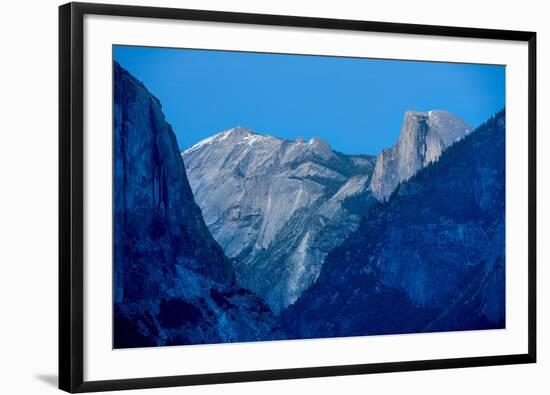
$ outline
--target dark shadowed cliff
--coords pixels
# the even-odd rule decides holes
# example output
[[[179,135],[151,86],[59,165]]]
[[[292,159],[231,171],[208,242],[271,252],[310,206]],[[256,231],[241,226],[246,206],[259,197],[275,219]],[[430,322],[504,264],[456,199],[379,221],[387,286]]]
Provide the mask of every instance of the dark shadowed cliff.
[[[270,310],[262,300],[251,292],[236,286],[234,272],[230,263],[204,223],[200,209],[195,203],[175,137],[170,126],[165,122],[160,103],[143,85],[115,62],[114,69],[114,275],[114,347],[125,347],[246,341],[279,338],[281,334]]]

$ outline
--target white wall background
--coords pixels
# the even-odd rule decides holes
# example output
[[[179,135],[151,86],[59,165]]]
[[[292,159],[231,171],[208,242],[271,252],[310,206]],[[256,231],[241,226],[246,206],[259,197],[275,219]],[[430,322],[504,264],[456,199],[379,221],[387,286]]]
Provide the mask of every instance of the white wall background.
[[[62,3],[56,0],[29,0],[3,4],[0,19],[0,318],[0,394],[30,394],[55,393],[57,383],[57,6]],[[547,307],[550,295],[544,288],[550,281],[544,262],[550,260],[550,247],[545,225],[550,224],[550,211],[544,203],[550,200],[550,181],[545,176],[545,170],[550,169],[550,137],[543,132],[547,126],[545,111],[550,103],[550,80],[546,74],[550,68],[550,27],[547,20],[549,12],[544,1],[536,0],[510,1],[501,0],[481,1],[464,0],[448,2],[425,0],[406,0],[377,2],[342,0],[337,1],[281,0],[264,1],[244,0],[171,0],[159,1],[118,0],[118,3],[341,18],[538,31],[538,186],[539,362],[534,365],[480,368],[254,383],[153,390],[132,391],[125,393],[244,394],[319,393],[363,394],[368,393],[401,394],[471,394],[493,393],[501,395],[522,393],[543,394],[550,390],[550,343],[546,342],[545,330],[549,327],[550,313]]]

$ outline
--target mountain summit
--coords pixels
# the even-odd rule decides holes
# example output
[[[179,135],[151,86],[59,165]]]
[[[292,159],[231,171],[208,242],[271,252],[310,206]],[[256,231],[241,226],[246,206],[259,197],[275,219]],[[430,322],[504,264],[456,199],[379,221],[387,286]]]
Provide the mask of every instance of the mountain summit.
[[[401,132],[396,144],[391,148],[383,150],[378,156],[375,169],[371,180],[370,189],[378,200],[387,200],[399,183],[408,179],[428,164],[437,160],[444,150],[452,144],[470,133],[471,129],[462,119],[448,112],[439,110],[425,112],[407,111],[404,116]]]
[[[300,138],[293,141],[255,133],[248,129],[237,127],[217,134],[198,143],[182,153],[190,183],[207,225],[227,256],[233,259],[239,284],[260,294],[277,313],[295,300],[316,279],[327,252],[341,243],[356,226],[362,213],[369,203],[370,194],[367,190],[374,165],[374,157],[365,155],[349,156],[336,152],[321,138],[315,137],[307,141]]]

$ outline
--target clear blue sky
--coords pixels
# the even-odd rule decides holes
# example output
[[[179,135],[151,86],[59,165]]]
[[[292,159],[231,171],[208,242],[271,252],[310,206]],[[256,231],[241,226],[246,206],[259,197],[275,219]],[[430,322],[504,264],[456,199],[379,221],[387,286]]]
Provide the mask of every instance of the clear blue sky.
[[[361,153],[376,154],[383,148],[393,145],[400,131],[403,115],[406,110],[426,111],[434,109],[447,110],[461,117],[474,128],[505,106],[505,66],[500,66],[331,57],[319,56],[287,55],[218,51],[116,46],[113,50],[115,60],[145,84],[150,91],[160,99],[168,122],[172,125],[182,150],[211,135],[235,126],[245,126],[257,132],[292,139],[301,136],[307,139],[317,135],[327,141],[334,149],[346,153]]]

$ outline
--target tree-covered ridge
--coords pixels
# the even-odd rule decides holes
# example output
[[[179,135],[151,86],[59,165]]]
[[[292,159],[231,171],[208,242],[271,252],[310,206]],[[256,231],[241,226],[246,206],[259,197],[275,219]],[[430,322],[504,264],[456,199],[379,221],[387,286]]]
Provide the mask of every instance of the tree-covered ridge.
[[[358,230],[341,246],[331,252],[316,283],[299,298],[282,316],[283,326],[291,337],[302,338],[497,328],[505,326],[504,252],[505,232],[505,114],[504,109],[462,140],[455,143],[443,153],[437,162],[431,163],[408,181],[400,184],[387,202],[376,205],[363,220]]]

